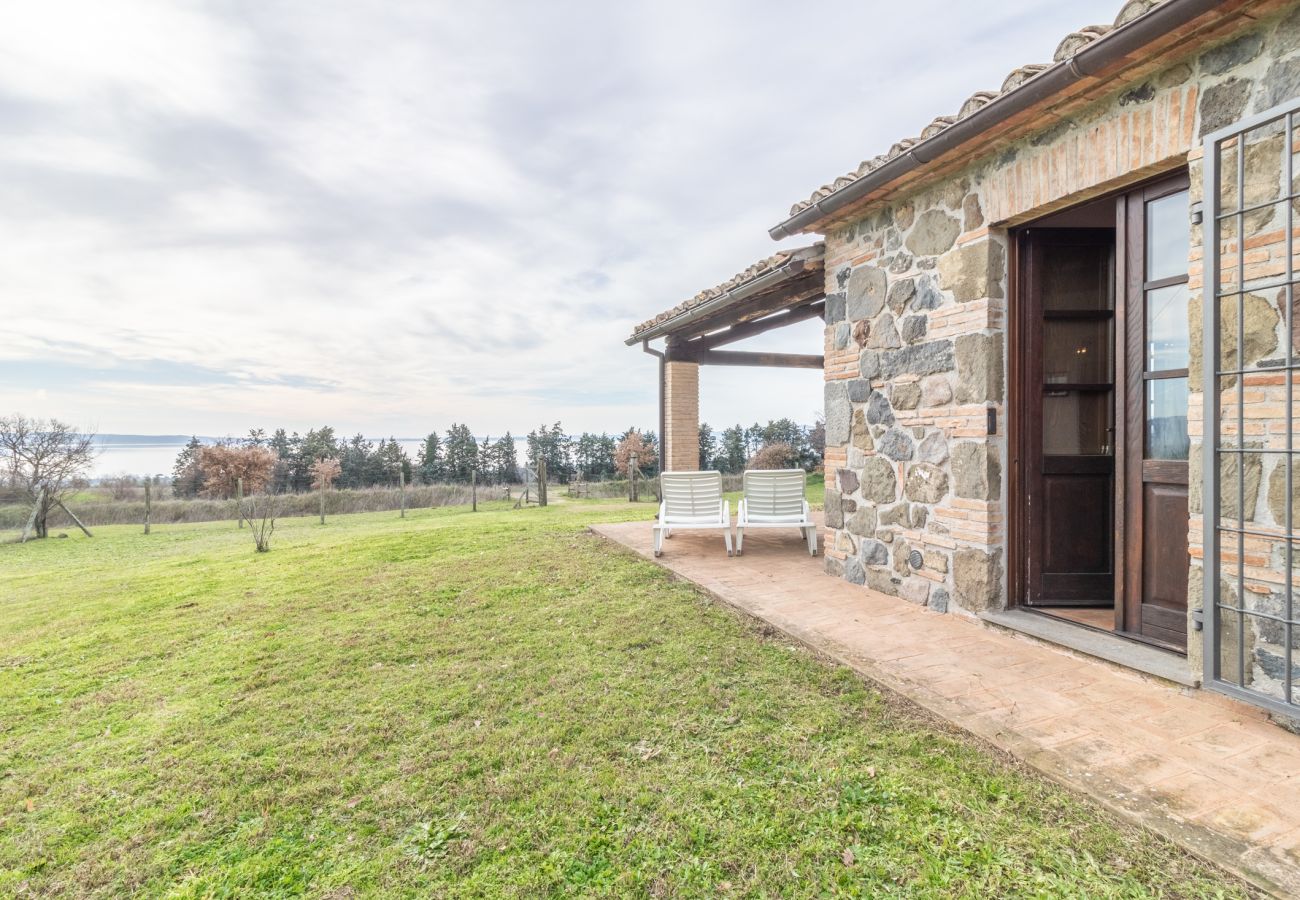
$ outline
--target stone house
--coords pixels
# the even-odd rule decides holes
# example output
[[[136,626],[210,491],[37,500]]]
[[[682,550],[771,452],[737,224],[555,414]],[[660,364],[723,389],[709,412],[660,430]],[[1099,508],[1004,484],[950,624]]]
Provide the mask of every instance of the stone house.
[[[1086,27],[1064,38],[1050,63],[1020,66],[994,91],[978,91],[958,110],[818,190],[770,231],[775,239],[814,233],[822,242],[776,255],[638,327],[630,339],[660,357],[665,458],[670,468],[695,468],[699,364],[821,366],[825,376],[827,573],[938,611],[975,616],[1188,684],[1199,683],[1294,717],[1300,700],[1300,630],[1293,585],[1300,547],[1295,520],[1300,478],[1295,469],[1297,216],[1300,212],[1300,6],[1296,0],[1129,0],[1111,25]],[[826,323],[823,354],[746,354],[717,347],[813,315]]]

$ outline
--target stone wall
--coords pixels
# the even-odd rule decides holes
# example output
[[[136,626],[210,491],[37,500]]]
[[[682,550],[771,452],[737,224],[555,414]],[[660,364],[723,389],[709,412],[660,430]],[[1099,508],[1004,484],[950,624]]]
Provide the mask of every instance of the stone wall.
[[[1260,20],[1225,41],[1147,68],[1143,76],[1082,107],[1045,112],[1043,128],[975,161],[961,172],[879,204],[827,237],[826,383],[828,572],[910,601],[971,612],[1006,605],[1006,330],[1009,227],[1190,164],[1194,193],[1198,188],[1201,135],[1300,92],[1300,10],[1290,3],[1290,11]],[[1199,366],[1199,306],[1193,302],[1193,367]],[[1192,250],[1192,295],[1200,296],[1199,250]],[[1277,325],[1261,312],[1247,324],[1273,334]],[[1200,555],[1194,496],[1192,553]],[[1192,428],[1200,421],[1199,397],[1192,395]],[[997,433],[988,433],[989,409],[997,415]]]

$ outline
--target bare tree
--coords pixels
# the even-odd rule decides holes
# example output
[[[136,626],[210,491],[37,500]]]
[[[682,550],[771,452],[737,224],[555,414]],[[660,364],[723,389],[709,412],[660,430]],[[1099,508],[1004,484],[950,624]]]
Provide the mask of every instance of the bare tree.
[[[257,553],[269,552],[271,537],[274,531],[276,519],[279,509],[280,497],[270,494],[260,494],[243,499],[240,503],[241,514],[248,523],[255,542]]]
[[[83,432],[55,419],[42,420],[15,414],[10,416],[0,416],[0,463],[10,483],[24,494],[34,506],[32,522],[36,537],[43,538],[48,536],[47,520],[50,511],[56,504],[61,506],[64,498],[74,487],[77,480],[85,475],[97,454],[92,433]]]

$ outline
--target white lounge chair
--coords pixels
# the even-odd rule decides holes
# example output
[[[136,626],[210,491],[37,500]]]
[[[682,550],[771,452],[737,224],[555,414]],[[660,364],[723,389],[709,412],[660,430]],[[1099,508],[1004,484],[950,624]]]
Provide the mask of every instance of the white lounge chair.
[[[817,555],[817,528],[811,517],[810,507],[805,498],[806,474],[802,469],[786,470],[747,470],[743,476],[743,495],[738,507],[736,554],[742,553],[745,528],[798,528],[805,540],[811,555]]]
[[[661,556],[663,540],[677,529],[722,529],[728,556],[732,555],[730,504],[722,496],[721,474],[716,471],[697,472],[665,472],[661,474],[662,499],[658,520],[653,529],[655,557]]]

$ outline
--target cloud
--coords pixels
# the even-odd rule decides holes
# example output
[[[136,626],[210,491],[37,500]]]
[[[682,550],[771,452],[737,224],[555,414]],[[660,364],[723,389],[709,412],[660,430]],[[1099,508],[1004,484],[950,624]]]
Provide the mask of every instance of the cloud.
[[[773,252],[765,233],[794,200],[946,112],[1023,62],[1048,59],[1059,37],[1082,24],[1111,19],[1116,3],[1023,3],[1008,11],[928,0],[903,6],[821,0],[799,7],[761,3],[552,4],[387,2],[382,4],[53,2],[15,8],[0,37],[0,282],[6,330],[0,360],[0,407],[98,424],[102,431],[227,433],[280,425],[300,430],[327,421],[348,432],[415,434],[459,420],[492,434],[560,419],[573,430],[655,423],[655,361],[621,342],[636,323]],[[821,393],[816,372],[709,371],[704,374],[703,414],[716,422],[813,416]],[[767,346],[816,353],[821,334],[810,323],[764,339]]]

